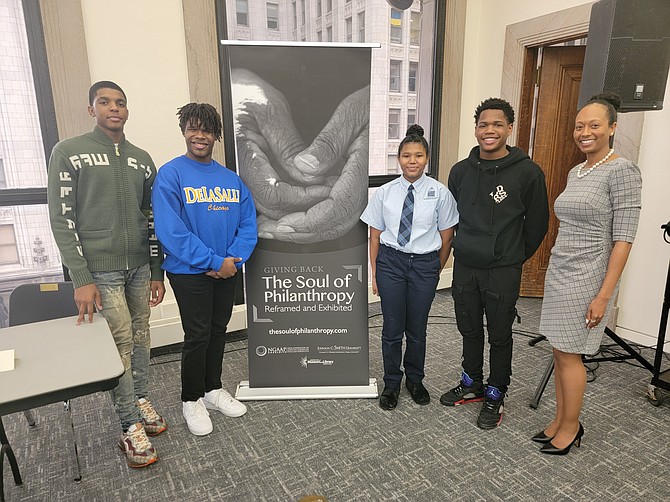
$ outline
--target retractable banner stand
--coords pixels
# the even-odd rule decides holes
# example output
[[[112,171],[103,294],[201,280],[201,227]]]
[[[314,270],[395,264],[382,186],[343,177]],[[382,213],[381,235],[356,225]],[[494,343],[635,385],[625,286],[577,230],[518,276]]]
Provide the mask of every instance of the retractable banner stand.
[[[258,214],[259,242],[245,269],[248,336],[249,380],[239,384],[236,398],[244,400],[355,397],[377,397],[376,381],[369,378],[367,243],[367,227],[358,220],[367,202],[371,45],[361,46],[325,44],[272,45],[227,41],[238,172],[253,195]]]

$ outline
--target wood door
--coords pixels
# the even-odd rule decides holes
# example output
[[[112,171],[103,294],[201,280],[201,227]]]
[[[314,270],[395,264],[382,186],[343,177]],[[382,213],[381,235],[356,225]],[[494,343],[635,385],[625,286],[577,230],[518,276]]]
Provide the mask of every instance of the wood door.
[[[521,296],[542,297],[544,290],[544,281],[551,250],[554,244],[558,229],[558,221],[554,214],[553,207],[555,199],[564,190],[569,170],[584,159],[572,138],[577,107],[585,50],[585,46],[543,47],[541,66],[539,70],[539,89],[532,158],[543,169],[546,179],[550,210],[550,219],[548,232],[541,246],[531,259],[524,264],[522,277]],[[529,116],[532,110],[528,109],[520,112]],[[528,104],[527,98],[522,104],[522,108]],[[531,54],[528,59],[537,59]],[[525,133],[520,127],[519,134]],[[531,81],[530,86],[534,87],[535,83]],[[529,129],[526,138],[530,137]]]

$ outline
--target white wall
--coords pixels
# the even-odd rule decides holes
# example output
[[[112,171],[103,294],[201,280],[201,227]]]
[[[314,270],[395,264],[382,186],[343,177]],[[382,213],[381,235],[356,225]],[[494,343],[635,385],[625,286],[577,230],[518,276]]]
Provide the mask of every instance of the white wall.
[[[617,333],[626,338],[647,345],[655,345],[658,337],[660,317],[667,274],[670,263],[670,245],[663,240],[660,225],[670,221],[670,159],[666,146],[670,132],[670,78],[664,98],[664,110],[645,112],[639,162],[643,180],[642,201],[642,209],[638,233],[623,276],[619,298],[619,312]],[[670,352],[670,343],[666,343],[665,352]],[[670,330],[666,330],[666,341],[670,338]]]
[[[116,0],[112,2],[105,0],[81,0],[89,64],[92,82],[103,80],[112,80],[121,86],[127,95],[130,115],[125,130],[127,139],[150,153],[157,167],[185,152],[185,143],[178,126],[176,109],[190,101],[182,4],[182,0]],[[166,279],[167,294],[164,303],[152,310],[152,347],[179,342],[183,339],[178,309]],[[235,317],[231,330],[244,328],[244,314]]]
[[[461,121],[461,131],[459,139],[459,158],[465,158],[476,143],[474,136],[474,110],[482,100],[492,97],[499,97],[501,92],[501,81],[503,73],[503,59],[506,29],[508,25],[591,2],[587,0],[511,0],[504,2],[488,0],[467,0],[465,45],[462,94]]]
[[[128,139],[151,154],[157,167],[185,152],[185,144],[178,127],[176,109],[189,102],[189,92],[182,6],[181,0],[114,0],[81,0],[89,63],[92,82],[103,80],[111,80],[119,84],[127,94],[130,117],[125,130]]]

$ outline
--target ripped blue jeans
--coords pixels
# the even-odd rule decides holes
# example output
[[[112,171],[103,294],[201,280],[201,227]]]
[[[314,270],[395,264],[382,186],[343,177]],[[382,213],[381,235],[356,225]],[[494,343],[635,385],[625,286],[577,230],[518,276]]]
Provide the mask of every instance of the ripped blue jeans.
[[[91,273],[100,293],[103,309],[101,313],[107,321],[119,352],[125,371],[120,379],[117,387],[110,392],[124,432],[133,424],[141,421],[141,415],[136,403],[139,398],[146,397],[148,390],[148,377],[150,353],[150,331],[149,327],[150,309],[150,268],[148,264],[134,269]]]

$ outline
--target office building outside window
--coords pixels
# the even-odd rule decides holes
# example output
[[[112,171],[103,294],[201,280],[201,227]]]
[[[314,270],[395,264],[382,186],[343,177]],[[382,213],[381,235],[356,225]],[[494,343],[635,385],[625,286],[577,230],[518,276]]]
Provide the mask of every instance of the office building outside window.
[[[420,34],[421,12],[411,12],[410,25],[410,45],[415,46],[420,46]]]
[[[416,93],[417,87],[418,62],[409,62],[408,86],[408,92],[412,93]]]
[[[6,176],[4,167],[4,163],[2,158],[0,158],[0,189],[8,188],[7,187]]]
[[[389,85],[389,91],[396,92],[401,92],[401,82],[400,77],[401,71],[402,61],[396,60],[390,60]]]
[[[231,39],[280,42],[293,41],[348,43],[381,42],[381,47],[372,50],[370,117],[369,170],[371,177],[388,174],[397,174],[397,148],[408,124],[418,122],[426,131],[427,139],[430,140],[432,87],[433,83],[432,72],[434,25],[425,21],[433,18],[433,13],[439,3],[415,0],[407,10],[392,8],[386,0],[304,0],[305,23],[302,27],[302,0],[266,0],[262,2],[248,1],[248,13],[249,27],[237,26],[235,16],[236,0],[225,0],[228,23],[228,32]],[[400,111],[391,128],[397,137],[388,137],[389,112],[392,108]],[[267,4],[277,4],[277,29],[262,20],[274,21],[274,7],[268,10]],[[419,79],[418,68],[419,62],[423,73],[426,64],[426,74]],[[424,24],[422,33],[419,25],[423,20]],[[431,40],[426,45],[422,40]],[[378,180],[370,180],[375,185]]]
[[[402,44],[402,12],[396,9],[391,8],[390,25],[390,42],[396,44]]]
[[[305,0],[300,0],[301,4],[301,26],[305,26],[306,22],[306,18],[305,9],[306,9],[305,4]]]
[[[237,25],[244,26],[249,26],[248,19],[248,0],[236,0],[236,15]]]
[[[277,3],[273,3],[267,2],[267,28],[273,30],[279,30],[279,6]]]
[[[0,17],[2,24],[0,36],[3,42],[0,52],[0,186],[11,197],[14,190],[31,189],[37,192],[46,189],[47,175],[45,154],[29,47],[26,25],[34,20],[25,19],[21,0],[3,0]],[[63,280],[63,272],[59,253],[51,232],[46,203],[26,202],[15,206],[0,205],[0,311],[9,304],[9,294],[18,285],[30,282],[55,282]],[[6,325],[6,319],[0,317],[0,328]]]

